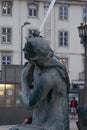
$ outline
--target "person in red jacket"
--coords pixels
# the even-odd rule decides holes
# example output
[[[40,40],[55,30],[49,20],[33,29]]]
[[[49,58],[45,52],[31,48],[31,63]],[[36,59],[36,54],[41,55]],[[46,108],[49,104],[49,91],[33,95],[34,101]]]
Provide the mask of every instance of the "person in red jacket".
[[[32,116],[28,116],[30,117],[24,119],[23,124],[31,124],[32,122]]]
[[[72,99],[70,104],[71,110],[71,114],[74,119],[76,115],[76,110],[78,105],[76,100],[74,96],[73,99]]]

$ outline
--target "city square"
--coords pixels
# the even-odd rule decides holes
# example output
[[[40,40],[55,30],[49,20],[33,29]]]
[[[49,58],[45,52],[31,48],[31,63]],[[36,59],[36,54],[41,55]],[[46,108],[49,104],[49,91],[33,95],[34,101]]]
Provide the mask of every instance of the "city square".
[[[44,80],[50,81],[47,87],[43,97],[47,97],[46,98],[48,105],[52,97],[58,104],[57,99],[61,99],[59,97],[64,101],[62,102],[60,101],[59,105],[55,107],[50,103],[50,105],[53,109],[53,115],[49,116],[50,118],[47,117],[44,121],[47,119],[50,120],[60,116],[60,120],[62,120],[62,124],[58,123],[58,127],[65,126],[64,130],[67,128],[68,129],[68,119],[65,112],[63,109],[63,106],[67,112],[66,101],[67,99],[69,114],[69,118],[70,130],[78,130],[82,129],[77,127],[76,122],[80,125],[81,120],[80,109],[84,107],[87,103],[87,0],[50,0],[6,0],[0,0],[0,15],[1,19],[0,24],[0,68],[0,124],[1,130],[9,129],[17,124],[21,124],[26,117],[30,114],[33,115],[33,110],[29,110],[28,107],[32,107],[33,105],[37,105],[40,97],[42,101],[42,98],[39,93],[35,94],[37,101],[35,97],[28,95],[29,93],[28,88],[24,89],[25,83],[29,85],[32,88],[39,86],[40,77],[38,73],[33,74],[35,70],[42,75],[44,74],[42,70],[46,73],[47,78]],[[76,111],[78,107],[77,117],[73,120],[71,116],[72,115],[71,102],[74,97],[77,103]],[[25,75],[26,69],[29,69],[30,72],[28,76],[29,76],[28,82],[25,82],[26,76],[24,78],[23,71]],[[56,97],[55,99],[56,89],[60,86],[61,88],[58,94],[62,92],[62,96]],[[52,69],[49,74],[46,70],[50,68],[51,65]],[[58,82],[55,85],[51,86],[54,82]],[[26,52],[29,53],[30,58],[26,54]],[[82,109],[83,115],[86,111]],[[40,121],[39,116],[38,116],[37,122]],[[30,106],[26,107],[26,104],[30,104]],[[56,107],[58,112],[55,114]],[[31,40],[35,38],[40,40]],[[32,102],[30,102],[28,98],[30,98]],[[66,122],[63,126],[63,121]],[[47,42],[48,46],[44,44]],[[40,67],[41,71],[38,69],[36,69]],[[52,83],[49,79],[52,79]],[[68,91],[66,93],[66,87]],[[30,94],[32,95],[32,89]],[[62,114],[63,113],[61,117],[60,110]],[[41,84],[44,85],[44,82]],[[40,88],[39,92],[40,91],[42,93]],[[50,89],[50,85],[52,88]],[[80,115],[78,118],[78,114]],[[30,66],[27,65],[30,64]],[[46,69],[43,68],[46,67]],[[66,121],[63,120],[66,119]]]
[[[78,130],[77,126],[76,125],[76,120],[72,120],[71,122],[70,120],[70,130]],[[10,125],[6,125],[4,126],[0,126],[0,130],[8,130],[12,127],[14,126]]]

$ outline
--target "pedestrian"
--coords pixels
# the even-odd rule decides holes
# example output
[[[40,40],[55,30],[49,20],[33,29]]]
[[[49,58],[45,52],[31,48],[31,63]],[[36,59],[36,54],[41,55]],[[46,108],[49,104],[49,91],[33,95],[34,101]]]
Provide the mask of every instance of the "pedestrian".
[[[77,110],[76,112],[78,104],[74,96],[73,99],[71,101],[70,105],[72,118],[75,119],[76,114]]]
[[[28,116],[28,118],[25,118],[23,122],[23,124],[31,124],[32,122],[32,116]]]

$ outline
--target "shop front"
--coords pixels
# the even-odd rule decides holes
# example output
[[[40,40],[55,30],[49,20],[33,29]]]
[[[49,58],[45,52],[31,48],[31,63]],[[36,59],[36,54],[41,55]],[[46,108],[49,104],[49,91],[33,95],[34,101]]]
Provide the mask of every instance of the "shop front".
[[[24,106],[21,95],[21,81],[20,83],[22,67],[20,66],[11,66],[7,65],[9,66],[4,66],[3,72],[2,73],[3,75],[1,79],[0,86],[0,125],[9,124],[18,124],[23,122],[24,118],[28,117],[28,115],[32,113],[33,112],[31,112]],[[10,73],[7,73],[8,72]]]

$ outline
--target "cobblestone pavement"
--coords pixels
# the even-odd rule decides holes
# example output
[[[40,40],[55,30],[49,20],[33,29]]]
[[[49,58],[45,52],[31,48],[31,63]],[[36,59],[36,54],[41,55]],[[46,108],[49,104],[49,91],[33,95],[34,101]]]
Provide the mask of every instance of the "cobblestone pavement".
[[[73,119],[71,115],[69,116],[70,122],[70,130],[78,130],[78,128],[76,124],[76,123],[78,120],[78,116],[76,115],[77,116]]]
[[[77,126],[76,125],[76,121],[78,120],[77,117],[74,119],[73,120],[70,116],[70,130],[78,130]],[[0,126],[0,130],[8,130],[15,125],[6,125],[4,126]]]
[[[0,126],[0,130],[8,130],[12,127],[14,126],[12,125],[6,125],[4,126]]]
[[[78,130],[76,123],[77,120],[70,120],[70,130]]]

